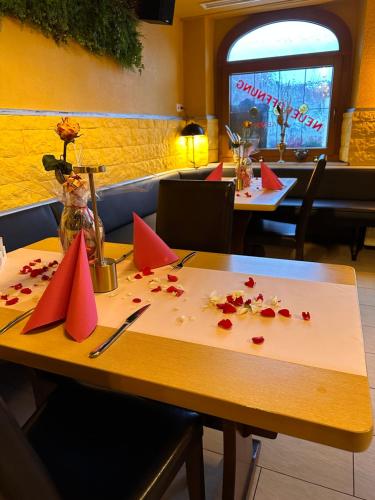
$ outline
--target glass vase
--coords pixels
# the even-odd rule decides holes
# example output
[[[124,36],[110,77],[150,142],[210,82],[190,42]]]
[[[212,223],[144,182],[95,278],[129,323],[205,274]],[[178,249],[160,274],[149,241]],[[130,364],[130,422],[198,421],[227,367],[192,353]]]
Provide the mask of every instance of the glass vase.
[[[63,198],[64,208],[61,217],[59,228],[59,237],[65,254],[78,232],[83,229],[89,263],[93,263],[97,256],[97,248],[96,237],[93,213],[87,205],[88,197],[88,192],[86,188],[82,186],[72,191],[68,192],[65,185]],[[103,224],[99,218],[100,230],[100,244],[103,249],[104,237],[104,233]]]

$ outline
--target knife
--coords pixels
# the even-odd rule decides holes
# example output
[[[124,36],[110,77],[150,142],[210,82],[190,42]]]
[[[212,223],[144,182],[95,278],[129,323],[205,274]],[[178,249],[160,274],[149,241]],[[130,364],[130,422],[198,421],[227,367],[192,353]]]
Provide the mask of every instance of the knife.
[[[136,311],[129,316],[126,320],[108,339],[98,346],[92,351],[88,354],[90,358],[95,358],[97,357],[108,349],[121,335],[131,324],[135,322],[137,318],[141,315],[148,309],[151,304],[147,304]]]
[[[35,307],[31,309],[30,309],[27,311],[22,313],[18,316],[12,320],[0,329],[0,335],[4,333],[13,326],[24,319],[30,315],[31,315],[35,308]]]

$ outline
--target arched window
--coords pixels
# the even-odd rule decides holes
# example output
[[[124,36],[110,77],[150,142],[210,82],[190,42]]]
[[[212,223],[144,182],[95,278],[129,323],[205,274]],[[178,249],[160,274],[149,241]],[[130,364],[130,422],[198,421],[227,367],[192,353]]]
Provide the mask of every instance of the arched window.
[[[294,160],[293,150],[302,148],[311,150],[310,158],[324,152],[331,160],[338,159],[340,132],[343,112],[350,104],[350,89],[351,43],[348,29],[341,20],[329,12],[318,9],[295,9],[288,11],[256,15],[238,26],[228,34],[219,51],[219,83],[221,90],[218,103],[220,119],[221,157],[230,159],[231,155],[224,127],[227,123],[238,135],[259,139],[259,147],[267,160],[278,159],[278,145],[281,131],[277,116],[281,108],[288,124],[285,137],[287,148],[286,160]]]

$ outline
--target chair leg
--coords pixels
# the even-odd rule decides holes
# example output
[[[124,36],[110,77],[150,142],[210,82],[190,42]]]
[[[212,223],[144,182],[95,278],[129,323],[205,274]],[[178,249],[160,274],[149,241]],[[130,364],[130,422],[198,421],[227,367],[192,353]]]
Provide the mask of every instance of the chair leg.
[[[186,460],[186,469],[187,483],[189,495],[190,500],[205,500],[204,466],[203,455],[202,441],[201,437],[195,439],[193,444],[192,444],[190,452]]]
[[[304,259],[304,243],[297,243],[296,247],[295,260],[298,260],[303,261]]]
[[[356,261],[357,259],[358,253],[363,249],[364,245],[365,238],[366,232],[366,226],[362,226],[360,227],[356,227],[354,231],[354,235],[353,240],[351,246],[351,255],[352,261]]]

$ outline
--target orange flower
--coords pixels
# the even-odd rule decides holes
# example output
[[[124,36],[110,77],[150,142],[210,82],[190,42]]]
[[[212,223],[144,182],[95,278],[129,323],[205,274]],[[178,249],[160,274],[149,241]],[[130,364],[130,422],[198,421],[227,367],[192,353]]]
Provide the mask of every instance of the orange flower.
[[[78,123],[74,122],[69,122],[69,117],[64,117],[61,122],[57,124],[56,128],[56,132],[59,136],[64,142],[73,142],[75,138],[79,137],[80,127]]]

